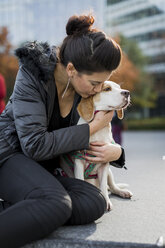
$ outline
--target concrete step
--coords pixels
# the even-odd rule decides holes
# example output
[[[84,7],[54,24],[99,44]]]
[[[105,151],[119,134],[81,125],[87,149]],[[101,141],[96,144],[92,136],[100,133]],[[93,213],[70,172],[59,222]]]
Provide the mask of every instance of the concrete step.
[[[64,226],[59,228],[47,238],[26,246],[26,248],[103,248],[132,248],[137,247],[150,248],[163,247],[163,236],[165,239],[165,213],[164,209],[165,203],[165,188],[164,184],[165,172],[165,162],[162,158],[165,154],[165,132],[124,132],[123,136],[128,170],[112,168],[116,183],[127,183],[130,185],[130,189],[134,194],[131,200],[127,200],[113,195],[110,196],[113,206],[113,210],[105,214],[94,223],[88,225],[78,226]]]
[[[50,248],[156,248],[165,247],[165,246],[157,244],[152,244],[136,243],[132,243],[124,242],[126,243],[120,242],[94,241],[78,239],[77,240],[67,239],[44,239],[46,240],[39,241],[33,244],[26,246],[23,247],[26,248]]]

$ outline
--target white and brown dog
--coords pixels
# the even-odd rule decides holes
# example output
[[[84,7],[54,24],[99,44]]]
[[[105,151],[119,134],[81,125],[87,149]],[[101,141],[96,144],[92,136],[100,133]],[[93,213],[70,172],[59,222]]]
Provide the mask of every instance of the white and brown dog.
[[[94,112],[103,110],[105,111],[116,110],[117,112],[118,118],[123,119],[123,110],[129,105],[130,101],[130,95],[129,91],[121,89],[119,85],[111,81],[105,81],[101,92],[95,95],[88,98],[82,98],[78,106],[78,111],[80,118],[78,124],[82,124],[91,121],[94,117]],[[85,179],[85,181],[91,183],[102,190],[103,193],[107,202],[107,210],[112,210],[112,204],[109,198],[108,193],[108,186],[111,193],[118,195],[124,198],[131,198],[132,194],[129,190],[122,188],[127,185],[121,184],[115,184],[113,176],[109,163],[97,163],[94,168],[90,173],[93,175],[97,175],[97,178]],[[64,171],[69,177],[74,177],[78,179],[84,180],[84,173],[85,169],[89,166],[89,162],[78,158],[72,158],[74,161],[74,173],[63,158],[61,158],[61,167]],[[106,143],[112,143],[113,139],[111,129],[111,123],[109,125],[98,131],[90,137],[90,142],[98,141],[102,141]]]

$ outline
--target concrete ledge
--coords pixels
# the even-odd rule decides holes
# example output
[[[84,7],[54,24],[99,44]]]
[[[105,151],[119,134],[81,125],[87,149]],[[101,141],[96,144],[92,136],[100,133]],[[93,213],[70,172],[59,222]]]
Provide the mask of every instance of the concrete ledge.
[[[97,241],[84,240],[80,239],[79,240],[63,239],[44,239],[46,240],[39,241],[35,243],[24,247],[25,248],[67,248],[156,248],[160,247],[159,245],[155,244],[134,243],[129,243],[115,242]],[[161,247],[165,247],[165,246],[161,246]]]
[[[127,163],[128,171],[124,170],[112,168],[116,183],[117,182],[127,183],[130,185],[130,189],[134,194],[131,200],[127,200],[113,195],[110,196],[113,206],[113,210],[105,214],[94,223],[88,225],[76,226],[63,226],[54,231],[50,236],[45,239],[28,245],[23,248],[31,248],[111,248],[153,248],[164,247],[162,236],[165,240],[165,216],[164,212],[165,200],[165,189],[164,185],[165,165],[165,160],[161,160],[165,153],[164,149],[165,145],[165,132],[124,132],[124,145],[127,157]],[[157,242],[158,238],[160,242]]]

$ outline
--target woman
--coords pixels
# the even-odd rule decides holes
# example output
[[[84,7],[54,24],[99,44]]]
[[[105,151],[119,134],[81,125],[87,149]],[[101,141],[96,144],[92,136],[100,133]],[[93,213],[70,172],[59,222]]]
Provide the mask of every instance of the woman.
[[[4,100],[6,96],[6,86],[4,77],[0,74],[0,115],[2,113],[5,107],[5,101]]]
[[[97,144],[89,145],[89,135],[104,127],[111,121],[113,113],[98,112],[91,123],[75,126],[79,118],[76,107],[82,97],[88,97],[101,91],[103,82],[108,79],[113,70],[117,68],[120,62],[121,54],[119,46],[102,32],[92,29],[93,17],[87,16],[74,16],[69,19],[66,27],[67,35],[59,49],[49,47],[47,43],[32,42],[15,51],[20,61],[20,65],[13,93],[0,119],[0,197],[4,200],[3,204],[6,209],[0,213],[0,243],[3,248],[19,247],[33,241],[43,238],[65,223],[72,225],[89,223],[102,216],[106,208],[106,202],[100,190],[83,181],[69,178],[57,177],[53,175],[55,168],[59,166],[58,159],[59,155],[76,150],[87,149],[102,162],[118,160],[122,164],[122,149],[117,145]]]

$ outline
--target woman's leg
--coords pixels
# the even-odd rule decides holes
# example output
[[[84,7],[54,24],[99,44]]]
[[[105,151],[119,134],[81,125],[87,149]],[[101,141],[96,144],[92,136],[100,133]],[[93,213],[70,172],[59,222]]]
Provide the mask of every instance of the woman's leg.
[[[52,232],[58,227],[64,224],[69,218],[71,214],[71,200],[68,194],[58,180],[43,168],[39,164],[28,158],[22,154],[17,154],[6,161],[0,169],[0,197],[12,205],[0,213],[0,246],[4,248],[14,248],[22,246],[35,240],[41,239]]]
[[[67,222],[68,225],[77,225],[90,223],[94,221],[102,216],[106,210],[106,202],[104,197],[100,190],[91,184],[88,183],[84,181],[72,178],[60,177],[56,177],[59,181],[67,191],[72,201],[72,214],[68,221]]]

